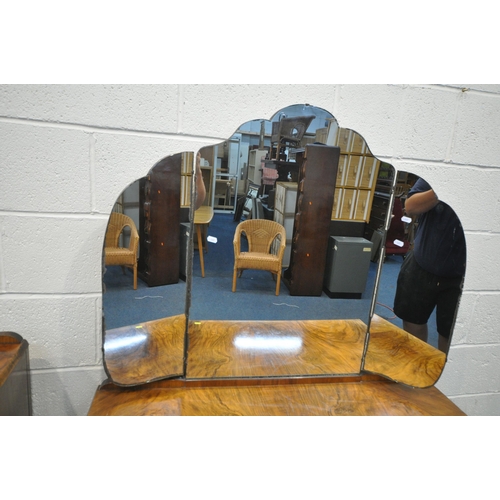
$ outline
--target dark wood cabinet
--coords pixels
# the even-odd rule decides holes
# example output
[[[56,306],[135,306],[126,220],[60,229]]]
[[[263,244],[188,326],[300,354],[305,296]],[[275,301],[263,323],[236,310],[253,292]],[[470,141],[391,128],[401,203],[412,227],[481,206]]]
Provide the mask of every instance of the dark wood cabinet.
[[[291,295],[318,296],[322,294],[327,249],[337,173],[340,154],[340,147],[310,144],[306,146],[302,153],[297,154],[297,162],[299,166],[297,200],[289,267],[285,271],[283,277]]]
[[[178,283],[180,273],[180,254],[179,250],[180,240],[180,192],[182,155],[178,154],[164,159],[157,163],[144,178],[140,179],[139,243],[140,253],[138,265],[139,277],[150,286],[157,286]]]
[[[265,160],[264,165],[267,169],[268,168],[276,169],[278,176],[275,182],[289,182],[287,181],[297,182],[298,178],[298,171],[300,166],[297,162],[293,162],[274,160]]]
[[[381,230],[385,227],[386,222],[388,215],[390,211],[390,195],[385,193],[375,193],[373,200],[372,209],[369,223],[367,227],[367,231],[366,235],[370,238],[374,231]]]
[[[0,332],[0,416],[27,416],[32,415],[28,342],[19,335],[12,332]]]

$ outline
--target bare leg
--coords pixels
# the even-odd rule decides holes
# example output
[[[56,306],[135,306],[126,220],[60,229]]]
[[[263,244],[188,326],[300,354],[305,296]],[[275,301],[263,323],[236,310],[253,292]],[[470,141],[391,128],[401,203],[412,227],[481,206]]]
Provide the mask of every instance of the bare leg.
[[[438,347],[442,352],[447,353],[449,345],[449,339],[446,338],[441,335],[438,335]]]
[[[404,321],[403,320],[403,329],[426,343],[428,339],[428,329],[427,324],[420,325]]]

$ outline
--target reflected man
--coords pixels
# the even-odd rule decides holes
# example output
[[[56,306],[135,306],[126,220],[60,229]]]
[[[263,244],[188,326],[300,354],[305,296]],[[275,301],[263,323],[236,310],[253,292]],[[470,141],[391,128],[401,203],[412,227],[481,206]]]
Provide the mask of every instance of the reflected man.
[[[206,195],[206,190],[201,169],[201,154],[199,151],[196,158],[195,178],[196,186],[196,194],[195,205],[194,209],[197,210],[203,203],[205,199]]]
[[[410,190],[405,205],[406,214],[411,217],[418,216],[418,224],[413,248],[407,255],[399,273],[394,306],[394,313],[403,320],[403,327],[406,331],[427,342],[428,333],[427,322],[435,307],[438,335],[438,346],[443,352],[447,351],[465,275],[466,253],[465,238],[460,221],[451,207],[438,199],[436,193],[426,181],[420,178]]]

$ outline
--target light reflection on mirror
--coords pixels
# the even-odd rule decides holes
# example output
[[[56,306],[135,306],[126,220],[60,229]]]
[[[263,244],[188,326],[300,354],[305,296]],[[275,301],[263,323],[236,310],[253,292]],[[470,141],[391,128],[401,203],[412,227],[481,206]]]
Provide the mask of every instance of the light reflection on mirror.
[[[146,333],[137,333],[133,336],[129,335],[128,336],[129,330],[125,328],[123,330],[122,336],[106,340],[106,351],[119,351],[125,348],[132,349],[142,344],[146,341],[147,337]]]
[[[272,352],[276,351],[292,353],[297,353],[301,351],[303,343],[302,337],[298,336],[282,336],[278,338],[277,337],[255,336],[243,336],[239,335],[234,340],[234,346],[239,349],[248,350],[268,351]]]
[[[395,186],[395,197],[391,221],[387,235],[386,252],[380,284],[384,299],[377,297],[377,305],[375,313],[413,335],[446,353],[449,348],[459,304],[465,274],[466,254],[465,238],[460,221],[451,206],[437,198],[434,191],[430,192],[431,186],[414,174],[402,171],[398,173]],[[423,205],[416,205],[418,195],[428,197],[423,199]],[[408,208],[408,200],[417,195],[413,200],[412,213]],[[429,288],[422,289],[421,282],[429,283]]]

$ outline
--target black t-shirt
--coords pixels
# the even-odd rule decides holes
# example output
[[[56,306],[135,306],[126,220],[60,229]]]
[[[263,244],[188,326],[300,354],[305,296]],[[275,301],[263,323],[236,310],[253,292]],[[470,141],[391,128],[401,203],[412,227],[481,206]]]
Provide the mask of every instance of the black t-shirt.
[[[418,264],[427,271],[438,276],[447,277],[460,277],[465,275],[466,255],[465,237],[461,223],[453,209],[440,200],[435,207],[427,212],[420,215],[418,221],[418,227],[415,238],[414,247],[414,256]],[[408,198],[415,194],[431,190],[431,186],[423,179],[419,179],[408,193]]]

